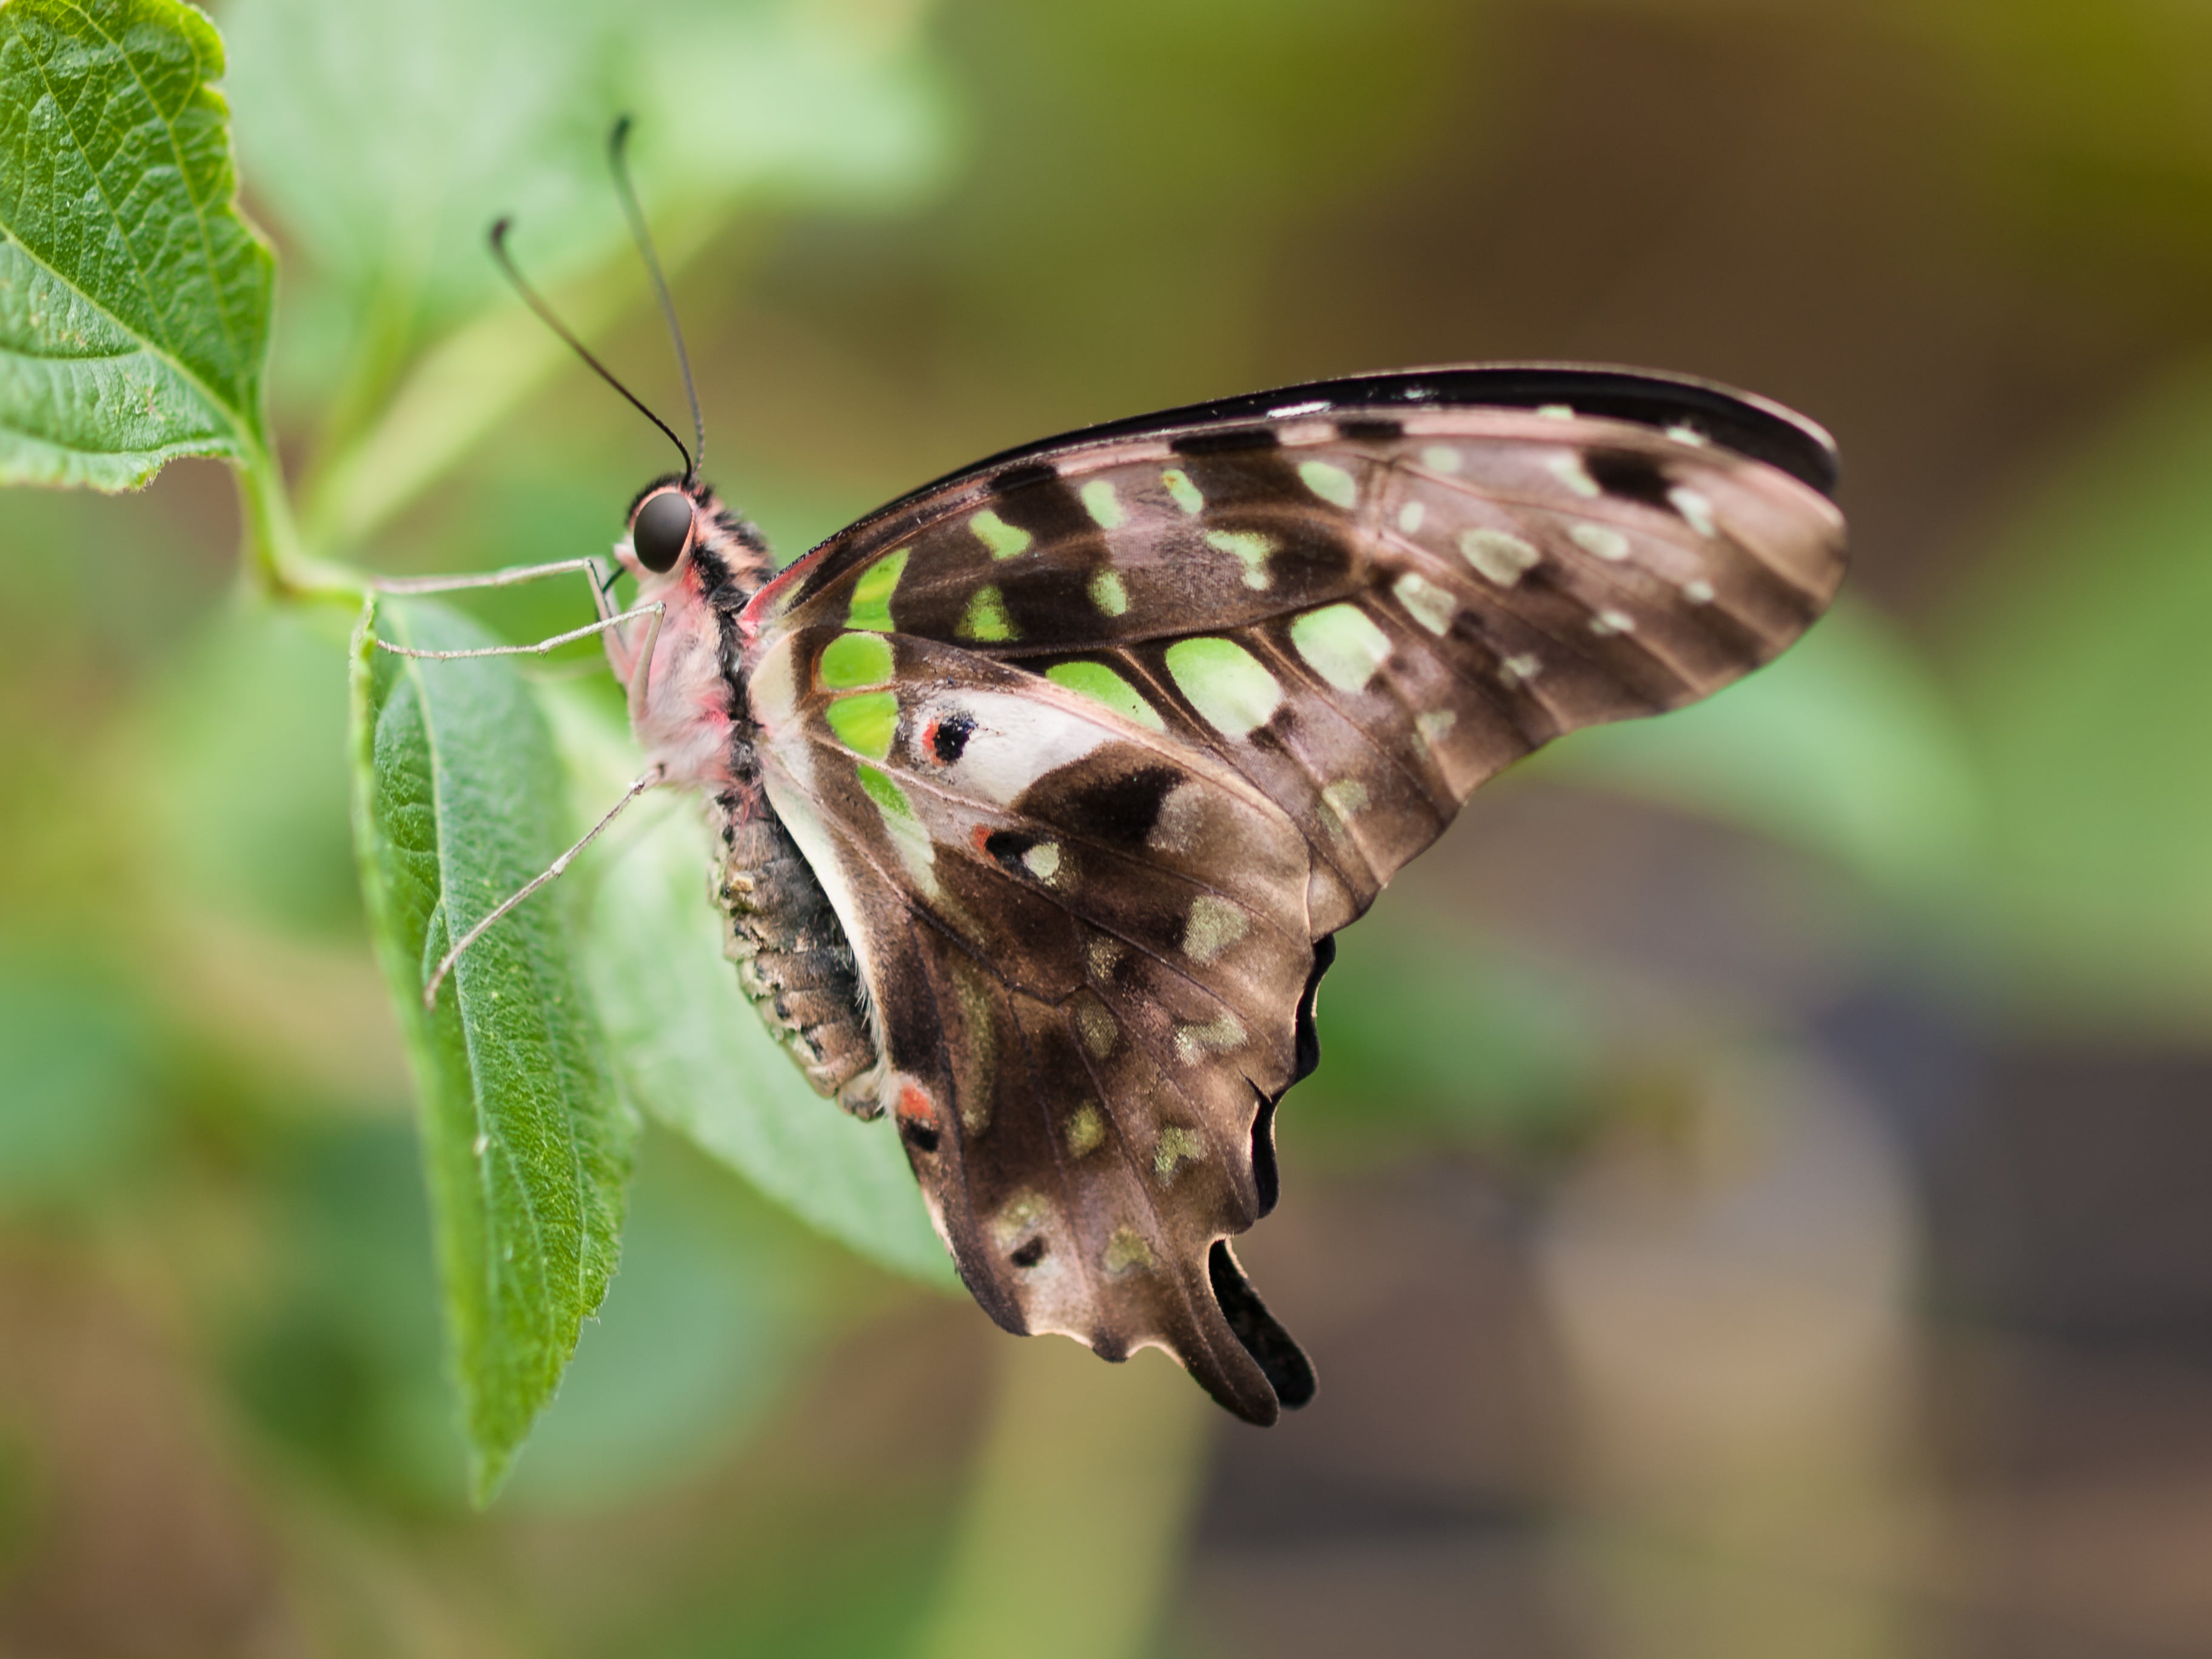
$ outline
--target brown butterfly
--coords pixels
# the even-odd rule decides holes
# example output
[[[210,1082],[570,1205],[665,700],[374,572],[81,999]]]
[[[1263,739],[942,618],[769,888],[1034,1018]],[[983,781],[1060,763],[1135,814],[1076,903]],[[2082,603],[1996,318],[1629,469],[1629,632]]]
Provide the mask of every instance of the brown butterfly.
[[[617,614],[598,583],[603,631],[651,767],[630,793],[665,781],[700,788],[719,832],[730,949],[745,992],[818,1090],[862,1117],[890,1116],[939,1231],[976,1301],[1011,1332],[1062,1332],[1116,1361],[1146,1344],[1167,1349],[1228,1410],[1260,1425],[1312,1397],[1312,1369],[1242,1273],[1229,1243],[1275,1204],[1274,1110],[1318,1060],[1314,998],[1339,931],[1439,834],[1476,786],[1561,732],[1695,702],[1777,655],[1821,614],[1845,568],[1832,444],[1818,428],[1774,404],[1693,380],[1617,369],[1538,364],[1421,368],[1294,386],[1118,422],[1010,451],[927,485],[856,523],[778,575],[764,540],[699,479],[695,449],[684,467],[638,495],[614,560],[637,584],[637,604]],[[450,962],[537,882],[457,943]]]

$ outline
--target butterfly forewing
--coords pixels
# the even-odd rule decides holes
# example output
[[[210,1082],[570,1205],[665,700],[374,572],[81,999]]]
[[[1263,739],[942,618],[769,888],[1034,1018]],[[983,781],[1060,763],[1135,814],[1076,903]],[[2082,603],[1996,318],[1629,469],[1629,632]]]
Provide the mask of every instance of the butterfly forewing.
[[[768,791],[838,904],[881,1013],[893,1107],[923,1186],[972,1287],[1002,1323],[1069,1332],[1112,1356],[1148,1341],[1169,1347],[1233,1410],[1263,1421],[1297,1378],[1280,1362],[1289,1347],[1215,1243],[1251,1224],[1271,1188],[1265,1114],[1296,1076],[1317,943],[1358,915],[1486,777],[1565,731],[1694,701],[1778,653],[1825,607],[1843,573],[1841,518],[1800,476],[1711,441],[1704,425],[1429,401],[1080,437],[947,480],[848,531],[763,591],[744,617]]]

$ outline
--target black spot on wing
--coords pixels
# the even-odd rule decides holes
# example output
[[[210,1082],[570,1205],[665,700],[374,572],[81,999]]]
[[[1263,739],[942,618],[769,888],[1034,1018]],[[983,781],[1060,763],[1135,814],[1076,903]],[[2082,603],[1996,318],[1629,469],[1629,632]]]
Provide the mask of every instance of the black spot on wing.
[[[994,495],[1003,497],[1027,489],[1039,483],[1056,481],[1059,476],[1057,467],[1048,463],[1033,463],[1008,467],[990,478],[989,486]]]
[[[932,750],[939,762],[949,764],[958,760],[975,729],[975,721],[964,714],[955,713],[943,716],[933,723],[929,734]]]
[[[1667,495],[1671,485],[1656,459],[1638,450],[1593,449],[1585,457],[1586,471],[1604,493],[1671,512],[1674,510]]]
[[[1395,420],[1381,418],[1361,418],[1340,421],[1336,428],[1340,436],[1348,441],[1385,441],[1402,437],[1404,430],[1402,423]]]
[[[1048,1243],[1041,1235],[1028,1239],[1009,1254],[1009,1260],[1014,1267],[1024,1269],[1034,1267],[1043,1259],[1048,1249]]]
[[[1002,867],[1012,872],[1025,854],[1038,844],[1038,838],[1023,832],[1000,829],[988,835],[983,842],[984,852]]]
[[[1109,844],[1140,847],[1153,831],[1164,800],[1182,781],[1182,775],[1170,767],[1146,767],[1079,787],[1069,796],[1065,808],[1055,816],[1060,822]]]
[[[1231,1329],[1257,1364],[1285,1409],[1296,1409],[1310,1402],[1316,1394],[1316,1381],[1310,1361],[1278,1320],[1268,1311],[1223,1239],[1213,1243],[1208,1261],[1210,1286]]]
[[[1229,453],[1256,450],[1272,450],[1279,447],[1279,436],[1272,426],[1250,426],[1181,434],[1171,441],[1171,448],[1178,454],[1191,456]]]

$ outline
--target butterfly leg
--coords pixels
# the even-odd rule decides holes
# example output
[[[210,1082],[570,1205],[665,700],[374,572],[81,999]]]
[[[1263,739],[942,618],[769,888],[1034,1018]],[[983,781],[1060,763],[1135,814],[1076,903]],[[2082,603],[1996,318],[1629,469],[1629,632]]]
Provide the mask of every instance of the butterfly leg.
[[[665,781],[665,768],[657,763],[631,782],[621,798],[582,837],[556,857],[549,866],[487,914],[458,939],[440,960],[424,988],[422,999],[425,1010],[434,1009],[437,995],[443,981],[464,952],[491,927],[532,895],[566,872],[575,858],[613,823],[616,818],[643,792]]]
[[[655,604],[637,608],[628,615],[647,614],[649,617],[641,645],[635,652],[626,677],[627,709],[635,729],[642,720],[649,691],[652,664],[665,613],[665,604]],[[630,653],[630,646],[619,629],[612,635],[617,669],[620,672],[620,655]]]
[[[435,659],[453,659],[505,655],[544,654],[560,646],[612,631],[619,641],[623,624],[642,617],[653,618],[647,638],[656,636],[659,621],[665,610],[665,602],[654,601],[606,616],[599,621],[530,644],[498,646],[456,650],[434,650],[400,646],[378,637],[374,641],[378,648],[402,656]]]
[[[497,570],[410,577],[380,576],[372,584],[379,592],[414,595],[507,586],[574,572],[585,573],[592,586],[595,611],[603,619],[611,613],[605,591],[613,584],[601,560],[592,556],[535,565],[507,567]]]

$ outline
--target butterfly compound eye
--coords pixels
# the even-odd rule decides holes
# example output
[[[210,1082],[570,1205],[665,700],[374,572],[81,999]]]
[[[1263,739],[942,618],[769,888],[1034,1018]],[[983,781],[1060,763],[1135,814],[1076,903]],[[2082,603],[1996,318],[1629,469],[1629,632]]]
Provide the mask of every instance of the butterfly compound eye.
[[[680,490],[667,489],[653,495],[640,509],[632,525],[632,545],[643,568],[661,574],[673,568],[690,542],[693,526],[693,505]]]

